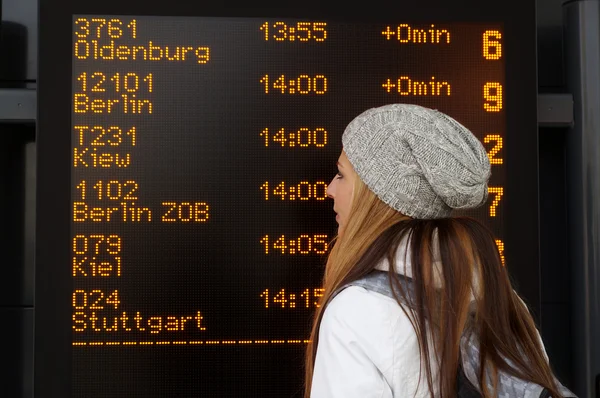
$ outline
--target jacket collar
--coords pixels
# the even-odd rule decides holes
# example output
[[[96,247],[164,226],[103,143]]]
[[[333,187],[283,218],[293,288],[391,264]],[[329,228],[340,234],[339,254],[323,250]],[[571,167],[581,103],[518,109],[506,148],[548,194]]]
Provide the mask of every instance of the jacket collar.
[[[411,255],[410,244],[407,234],[399,244],[395,256],[395,272],[410,278],[412,278],[413,273],[412,272]],[[434,283],[437,288],[442,287],[442,266],[437,230],[433,233],[433,254],[435,275],[434,276]],[[385,256],[375,267],[375,269],[383,271],[390,271],[390,264]]]
[[[409,242],[407,234],[400,243],[396,252],[395,259],[395,271],[399,274],[412,278],[412,273],[411,254]],[[433,249],[434,287],[441,288],[443,284],[442,282],[443,278],[442,274],[443,270],[443,265],[441,259],[437,230],[435,230],[433,236],[434,241],[432,247]],[[479,276],[476,270],[475,270],[471,293],[471,301],[475,301],[475,292],[479,290]],[[385,256],[376,266],[375,269],[383,271],[390,271],[390,264]]]

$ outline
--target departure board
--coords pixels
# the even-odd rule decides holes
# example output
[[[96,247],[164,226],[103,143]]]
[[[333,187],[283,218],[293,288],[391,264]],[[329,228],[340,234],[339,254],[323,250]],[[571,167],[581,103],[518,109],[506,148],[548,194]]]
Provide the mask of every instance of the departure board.
[[[537,234],[520,225],[532,208],[521,209],[522,203],[535,203],[536,188],[530,185],[537,170],[535,152],[523,157],[525,150],[535,150],[535,139],[524,138],[536,115],[522,116],[532,109],[531,85],[509,67],[519,49],[515,25],[502,18],[447,17],[418,11],[374,17],[322,15],[297,12],[229,13],[120,11],[117,7],[74,8],[60,20],[68,23],[70,41],[52,56],[67,70],[51,78],[63,94],[44,102],[58,112],[40,122],[40,173],[60,162],[65,180],[51,184],[59,192],[60,233],[43,226],[37,236],[45,241],[39,250],[57,254],[43,257],[41,271],[60,275],[53,326],[64,350],[63,390],[73,397],[289,397],[302,395],[303,363],[314,308],[320,306],[324,265],[338,228],[327,186],[335,175],[344,127],[365,109],[391,103],[418,104],[445,112],[473,131],[487,149],[492,168],[487,204],[474,211],[461,212],[483,221],[494,232],[501,257],[514,275],[525,298],[535,299],[538,287],[536,264],[518,262],[517,253],[536,261]],[[52,145],[44,146],[43,134],[52,130]],[[41,284],[39,297],[50,297],[49,288]],[[61,26],[60,37],[66,37],[66,26]]]

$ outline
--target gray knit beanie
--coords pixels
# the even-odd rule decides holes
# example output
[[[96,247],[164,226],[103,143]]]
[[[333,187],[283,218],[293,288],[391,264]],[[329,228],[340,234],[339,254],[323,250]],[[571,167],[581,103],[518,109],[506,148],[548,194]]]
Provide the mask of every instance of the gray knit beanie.
[[[367,110],[355,118],[346,128],[342,138],[343,149],[359,177],[382,201],[404,214],[417,219],[431,219],[449,217],[453,209],[467,209],[477,207],[485,203],[488,194],[487,183],[491,175],[491,168],[487,153],[481,142],[465,127],[450,117],[438,111],[415,105],[405,104],[391,104]]]

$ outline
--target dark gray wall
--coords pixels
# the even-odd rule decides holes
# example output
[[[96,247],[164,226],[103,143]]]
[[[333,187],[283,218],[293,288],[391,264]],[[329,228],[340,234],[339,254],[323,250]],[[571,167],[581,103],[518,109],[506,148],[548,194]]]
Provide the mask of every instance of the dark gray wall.
[[[538,56],[538,85],[541,93],[546,93],[563,92],[565,84],[563,62],[563,41],[562,4],[567,0],[536,0],[537,14]]]
[[[540,203],[540,244],[541,288],[541,331],[551,363],[560,379],[568,386],[572,386],[573,379],[571,350],[570,279],[570,265],[568,261],[567,234],[566,171],[566,128],[539,128],[539,181]],[[563,57],[563,17],[562,4],[564,0],[537,0],[538,66],[538,85],[540,93],[565,93],[565,84]]]
[[[33,345],[34,267],[35,173],[35,124],[21,123],[0,123],[0,207],[3,211],[0,220],[0,311],[1,326],[0,333],[3,342],[0,346],[0,368],[2,372],[0,379],[0,397],[21,398],[33,397]],[[2,7],[2,24],[0,28],[0,90],[7,88],[35,88],[37,73],[37,0],[0,0]],[[5,107],[6,96],[0,91],[0,107]]]
[[[2,7],[2,24],[0,32],[0,87],[21,87],[29,83],[33,83],[37,78],[37,0],[0,0]]]

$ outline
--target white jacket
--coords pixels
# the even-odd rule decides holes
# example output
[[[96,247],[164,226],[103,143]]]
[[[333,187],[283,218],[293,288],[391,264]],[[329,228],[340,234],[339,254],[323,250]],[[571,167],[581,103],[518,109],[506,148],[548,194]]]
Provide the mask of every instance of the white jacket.
[[[408,317],[402,310],[396,300],[385,295],[356,286],[351,286],[341,291],[329,304],[325,310],[321,322],[311,390],[311,398],[411,398],[430,397],[425,370],[420,374],[420,356],[417,336]],[[405,241],[399,245],[396,257],[396,272],[412,277],[410,255]],[[434,271],[434,284],[441,283],[441,265],[438,248],[434,241]],[[437,395],[438,370],[435,357],[431,354],[430,361],[433,372],[432,378],[435,397]],[[380,270],[389,271],[389,265],[386,259],[375,267]],[[544,355],[548,359],[541,336],[537,334],[542,346]],[[475,275],[474,288],[477,290],[479,276]]]
[[[321,322],[310,398],[389,398],[430,397],[424,368],[419,383],[420,371],[420,359],[418,339],[409,319],[394,299],[358,286],[351,286],[339,293],[329,304],[325,310]],[[397,271],[411,276],[409,259],[404,264],[404,251],[401,244],[396,257]],[[376,267],[385,271],[389,268],[386,260]],[[433,382],[436,389],[437,370],[434,369]],[[432,358],[432,367],[437,362]]]

